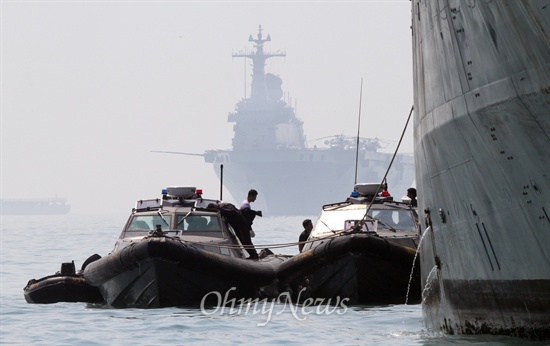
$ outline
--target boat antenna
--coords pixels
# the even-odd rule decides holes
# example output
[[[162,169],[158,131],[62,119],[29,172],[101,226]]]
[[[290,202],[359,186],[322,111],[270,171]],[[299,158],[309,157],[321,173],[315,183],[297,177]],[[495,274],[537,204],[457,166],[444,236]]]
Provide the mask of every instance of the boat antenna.
[[[244,65],[244,98],[242,99],[246,99],[247,95],[247,85],[246,87],[247,81],[247,77],[246,79],[247,73],[247,63],[246,59],[243,59]],[[245,50],[246,52],[246,47]]]
[[[360,128],[361,112],[362,94],[363,78],[361,78],[360,95],[359,105],[358,124],[357,139],[356,146],[355,175],[354,185],[357,184],[357,178],[358,164],[359,146],[360,136]]]
[[[220,167],[220,201],[224,200],[223,199],[222,197],[223,185],[223,164],[221,164]]]
[[[414,105],[412,105],[410,112],[398,143],[391,160],[389,164],[385,174],[379,186],[377,191],[380,191],[381,188],[387,189],[387,176],[391,168],[396,156],[398,152],[402,141],[405,134],[412,114],[414,110]],[[375,198],[372,198],[366,210],[362,220],[357,224],[359,230],[362,226],[362,225],[366,220],[371,207],[374,202]]]

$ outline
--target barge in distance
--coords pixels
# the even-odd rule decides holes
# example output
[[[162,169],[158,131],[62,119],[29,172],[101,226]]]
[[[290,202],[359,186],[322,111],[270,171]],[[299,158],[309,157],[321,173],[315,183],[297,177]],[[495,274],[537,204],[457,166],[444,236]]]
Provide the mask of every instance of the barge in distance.
[[[33,199],[16,198],[12,199],[0,199],[0,215],[59,215],[66,214],[70,211],[71,205],[67,203],[67,200],[63,198],[35,198]]]

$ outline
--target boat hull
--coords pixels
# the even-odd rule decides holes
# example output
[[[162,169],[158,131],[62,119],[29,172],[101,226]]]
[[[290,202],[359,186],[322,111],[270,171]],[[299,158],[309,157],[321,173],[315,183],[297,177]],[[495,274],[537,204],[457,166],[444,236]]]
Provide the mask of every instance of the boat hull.
[[[89,264],[84,271],[84,276],[90,285],[98,287],[108,305],[119,308],[155,308],[177,306],[217,305],[234,298],[252,299],[262,297],[262,287],[270,285],[275,278],[277,265],[285,259],[275,257],[264,261],[253,261],[221,255],[205,251],[179,241],[161,237],[159,238],[148,238],[102,258]]]
[[[419,210],[426,210],[419,216],[426,229],[421,249],[422,280],[424,285],[423,310],[427,326],[451,333],[484,333],[505,334],[547,339],[550,334],[550,151],[550,46],[547,34],[550,30],[550,1],[484,1],[471,2],[414,0],[413,5],[413,45],[415,96],[415,157]]]
[[[325,240],[315,247],[296,256],[281,265],[278,273],[279,287],[280,292],[290,292],[293,302],[302,303],[308,299],[320,299],[322,304],[337,304],[345,299],[347,304],[366,304],[370,305],[416,303],[420,303],[420,271],[415,249],[399,245],[382,238],[365,234],[353,234]]]

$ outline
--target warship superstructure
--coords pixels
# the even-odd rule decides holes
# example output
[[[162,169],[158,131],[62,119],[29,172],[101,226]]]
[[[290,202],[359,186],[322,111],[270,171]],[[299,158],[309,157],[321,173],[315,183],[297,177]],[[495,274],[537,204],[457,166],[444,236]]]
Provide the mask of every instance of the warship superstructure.
[[[415,103],[414,135],[418,205],[421,222],[425,227],[420,249],[423,290],[423,314],[428,327],[441,329],[449,333],[483,333],[515,335],[543,339],[550,339],[550,0],[425,1],[413,0],[412,5],[412,19]]]
[[[250,35],[249,41],[254,43],[255,51],[238,53],[232,56],[252,60],[252,78],[250,96],[238,102],[235,111],[228,115],[228,122],[234,123],[234,134],[231,150],[209,150],[204,153],[205,161],[212,163],[219,177],[223,166],[223,182],[234,198],[238,200],[245,197],[248,190],[253,188],[259,191],[260,195],[256,204],[257,209],[262,209],[266,215],[313,215],[318,213],[319,205],[338,199],[343,191],[350,190],[354,185],[357,139],[340,136],[334,136],[321,145],[308,148],[303,131],[302,122],[296,115],[293,107],[283,101],[282,80],[278,76],[265,72],[266,61],[270,58],[286,56],[281,52],[264,52],[264,43],[272,40],[270,36],[265,37],[260,26],[256,38]],[[357,173],[360,181],[381,181],[391,160],[393,154],[379,152],[379,143],[377,139],[360,138]],[[391,190],[401,197],[414,182],[414,163],[412,155],[401,154],[396,157],[387,180]],[[323,121],[336,121],[338,120],[324,117]]]

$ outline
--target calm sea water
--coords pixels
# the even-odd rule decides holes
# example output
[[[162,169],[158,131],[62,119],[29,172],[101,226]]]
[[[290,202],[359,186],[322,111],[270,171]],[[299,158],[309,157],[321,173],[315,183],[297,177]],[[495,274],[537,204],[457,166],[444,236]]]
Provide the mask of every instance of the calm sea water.
[[[103,256],[110,252],[127,218],[127,214],[101,215],[84,215],[71,214],[60,216],[1,216],[0,280],[0,343],[28,345],[114,345],[213,344],[266,344],[289,345],[297,344],[392,345],[542,345],[546,344],[515,338],[499,336],[448,336],[428,330],[423,326],[421,305],[355,306],[331,312],[325,309],[291,309],[288,305],[258,306],[255,311],[251,308],[238,310],[170,308],[146,310],[140,309],[114,309],[80,303],[62,303],[46,305],[27,304],[23,296],[23,288],[29,279],[42,277],[59,271],[61,263],[74,260],[77,268],[92,254],[97,253]],[[256,236],[253,240],[258,246],[293,242],[297,241],[305,217],[267,217],[256,219],[255,227]],[[294,254],[298,252],[297,247],[279,248],[269,246],[275,253]]]

